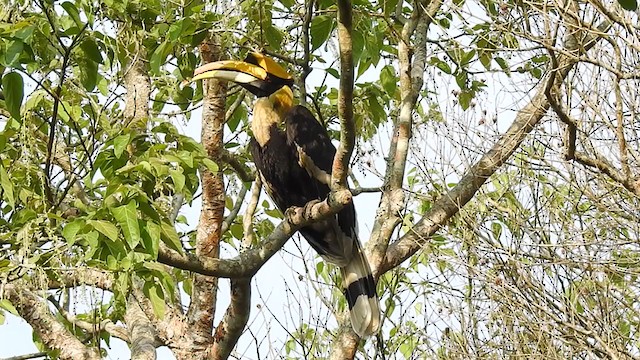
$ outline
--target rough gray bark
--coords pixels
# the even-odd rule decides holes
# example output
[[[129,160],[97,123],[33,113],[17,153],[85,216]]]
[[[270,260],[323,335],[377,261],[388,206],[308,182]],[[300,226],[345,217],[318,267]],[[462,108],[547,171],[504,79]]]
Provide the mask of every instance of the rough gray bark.
[[[42,341],[49,348],[54,349],[59,351],[59,358],[73,360],[78,359],[97,360],[101,358],[98,349],[89,347],[85,345],[61,323],[57,319],[48,308],[45,300],[40,297],[23,283],[18,282],[4,287],[5,294],[9,300],[15,307],[21,317],[31,325]]]
[[[201,169],[202,189],[202,206],[196,236],[196,254],[202,257],[215,259],[219,258],[219,249],[225,202],[225,191],[222,166],[218,172],[212,173],[206,169]],[[215,314],[219,278],[197,274],[194,277],[192,297],[187,316],[194,342],[204,349],[212,344],[212,338],[213,318]],[[204,82],[205,92],[203,104],[201,137],[202,144],[208,156],[219,164],[223,147],[223,131],[225,115],[227,84],[223,81],[212,79]],[[221,51],[219,44],[215,44],[215,38],[210,38],[208,42],[202,44],[200,48],[204,63],[221,60]]]

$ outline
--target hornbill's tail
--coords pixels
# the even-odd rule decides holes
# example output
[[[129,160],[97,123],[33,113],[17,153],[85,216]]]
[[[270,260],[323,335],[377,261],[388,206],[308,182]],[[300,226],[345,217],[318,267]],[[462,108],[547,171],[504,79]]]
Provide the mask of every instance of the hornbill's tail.
[[[377,333],[380,328],[380,311],[375,282],[373,278],[370,266],[361,248],[360,242],[356,240],[352,249],[353,255],[349,263],[341,269],[343,281],[343,291],[349,307],[352,326],[355,332],[361,337],[365,337]]]

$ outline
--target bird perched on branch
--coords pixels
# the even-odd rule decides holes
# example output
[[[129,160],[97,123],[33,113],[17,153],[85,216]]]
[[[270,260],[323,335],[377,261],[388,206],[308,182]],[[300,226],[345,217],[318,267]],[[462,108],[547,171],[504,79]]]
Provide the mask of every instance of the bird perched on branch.
[[[294,83],[293,77],[274,61],[260,53],[250,53],[244,61],[227,60],[210,63],[196,69],[193,80],[213,78],[235,82],[256,96],[251,125],[253,136],[250,143],[250,149],[255,163],[268,193],[282,212],[293,206],[301,207],[311,201],[326,199],[330,191],[329,182],[333,161],[336,151],[324,126],[317,121],[309,110],[302,106],[294,106],[292,87]],[[343,281],[343,291],[349,306],[352,325],[355,332],[362,337],[376,333],[380,327],[380,313],[375,282],[357,235],[357,223],[354,205],[350,203],[335,215],[302,228],[298,230],[321,257],[325,260],[338,266],[341,270]]]

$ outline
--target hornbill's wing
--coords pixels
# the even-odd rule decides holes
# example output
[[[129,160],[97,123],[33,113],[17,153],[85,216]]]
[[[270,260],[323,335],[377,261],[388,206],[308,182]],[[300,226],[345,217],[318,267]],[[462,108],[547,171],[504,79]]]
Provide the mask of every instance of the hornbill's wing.
[[[306,107],[300,106],[295,106],[287,115],[285,119],[287,137],[287,141],[293,149],[299,147],[309,159],[311,159],[316,167],[330,175],[332,171],[333,160],[336,153],[336,149],[332,143],[325,127],[318,122],[313,115]],[[357,224],[354,205],[350,203],[341,210],[337,215],[337,220],[341,230],[348,236],[355,238],[357,237]],[[322,183],[314,177],[305,189],[307,196],[312,199],[324,200],[328,195],[330,190],[328,185]]]
[[[329,218],[300,229],[301,233],[315,250],[327,260],[336,264],[340,267],[343,279],[343,291],[347,301],[354,330],[361,336],[369,335],[378,331],[380,324],[380,311],[376,291],[376,287],[368,262],[362,251],[360,243],[357,237],[357,222],[354,204],[350,203],[343,208],[334,218]],[[309,110],[301,106],[296,106],[287,115],[285,119],[287,139],[290,148],[295,151],[294,157],[300,148],[306,157],[310,158],[315,166],[330,175],[336,150],[331,141],[325,128],[316,120]],[[304,189],[309,199],[325,199],[330,190],[327,184],[321,182],[310,175],[309,183]],[[290,165],[294,167],[299,166],[300,161],[298,157],[298,163]]]
[[[270,130],[269,140],[262,146],[259,145],[255,138],[251,138],[250,144],[250,149],[254,163],[262,178],[264,187],[266,191],[278,207],[283,213],[289,208],[293,206],[303,206],[310,200],[306,194],[306,188],[310,180],[308,174],[298,166],[291,166],[291,164],[295,164],[297,160],[294,153],[289,147],[285,133],[274,126]]]

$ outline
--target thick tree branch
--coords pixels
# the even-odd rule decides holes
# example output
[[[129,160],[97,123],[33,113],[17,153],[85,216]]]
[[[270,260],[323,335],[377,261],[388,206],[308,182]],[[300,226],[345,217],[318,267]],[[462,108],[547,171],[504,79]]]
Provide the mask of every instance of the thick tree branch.
[[[48,289],[71,288],[81,286],[93,286],[105,290],[112,290],[113,278],[112,274],[101,270],[89,268],[83,268],[79,269],[60,270],[55,274],[56,278],[54,279],[49,279],[48,284]]]
[[[384,260],[387,246],[395,227],[401,222],[400,212],[404,206],[404,195],[402,187],[413,123],[413,114],[420,91],[423,85],[423,77],[426,60],[426,36],[433,17],[440,7],[442,1],[434,0],[431,4],[429,17],[425,16],[424,7],[426,2],[416,1],[411,18],[405,23],[402,33],[402,38],[398,46],[400,77],[400,92],[401,96],[400,113],[394,125],[393,138],[390,146],[389,157],[387,164],[384,190],[378,210],[369,245],[373,249],[369,253],[369,261],[376,278],[378,273],[376,270]],[[358,336],[352,331],[345,316],[342,320],[338,335],[331,352],[330,359],[354,359],[358,344]],[[415,33],[415,41],[411,40]]]
[[[551,106],[546,92],[553,92],[553,97],[577,62],[577,57],[569,55],[563,55],[558,58],[558,66],[551,69],[536,93],[528,104],[519,111],[513,123],[507,131],[488,152],[483,155],[480,160],[469,169],[457,185],[435,202],[430,210],[416,223],[412,229],[388,247],[387,254],[379,272],[381,274],[397,266],[421,248],[431,236],[464,206],[475,194],[490,176],[498,170],[521,144],[527,136],[541,120]],[[593,46],[599,38],[592,37],[586,40],[584,46],[580,51],[587,51]]]
[[[134,295],[130,295],[127,303],[127,307],[124,319],[127,325],[129,332],[131,356],[131,360],[156,360],[156,355],[155,349],[156,347],[156,330],[147,317],[147,316],[140,306],[137,299]]]
[[[201,257],[218,258],[222,231],[225,202],[225,189],[222,168],[214,174],[207,169],[201,168],[202,190],[202,206],[196,234],[196,254]],[[203,101],[202,124],[202,144],[209,157],[216,162],[220,162],[223,146],[223,133],[226,116],[226,104],[227,82],[214,79],[205,80],[205,95]],[[195,342],[204,346],[210,344],[213,340],[211,334],[217,299],[218,278],[196,274],[194,278],[191,300],[187,314],[190,330]],[[201,44],[200,49],[204,63],[222,60],[222,52],[216,36],[211,34],[209,41]]]
[[[215,331],[214,342],[211,351],[211,359],[227,359],[242,333],[248,321],[251,307],[251,293],[250,278],[243,279],[231,279],[231,302]],[[243,217],[243,233],[244,235],[241,246],[241,250],[248,249],[253,242],[255,236],[252,226],[252,220],[257,207],[261,189],[261,182],[259,177],[253,184],[251,196],[245,213]]]
[[[374,273],[374,278],[378,274],[376,270],[383,261],[388,244],[395,229],[401,222],[401,212],[405,205],[404,194],[402,187],[413,124],[413,115],[420,92],[423,86],[423,79],[426,60],[427,31],[435,16],[442,4],[442,0],[435,0],[428,3],[424,1],[417,1],[411,16],[404,26],[402,32],[402,38],[398,46],[399,55],[400,85],[401,101],[399,115],[395,122],[393,134],[386,166],[384,189],[370,240],[370,260]]]
[[[29,323],[40,338],[45,346],[59,351],[58,359],[79,359],[97,360],[101,358],[97,348],[90,348],[85,345],[60,323],[47,307],[45,302],[24,284],[20,283],[6,285],[4,289],[5,294],[9,300],[15,307],[22,318]]]
[[[329,197],[321,202],[311,202],[302,207],[292,207],[285,214],[285,218],[267,238],[260,242],[260,247],[241,252],[238,256],[230,259],[217,259],[180,254],[165,247],[160,248],[158,258],[159,262],[181,269],[205,275],[229,278],[244,278],[253,276],[286,242],[298,229],[313,222],[335,214],[351,201],[351,193],[346,189],[330,193]]]
[[[332,189],[346,188],[346,178],[348,174],[349,163],[355,144],[355,124],[353,116],[353,94],[354,72],[352,34],[352,12],[350,0],[338,0],[338,23],[337,28],[340,57],[340,81],[338,97],[338,115],[341,127],[340,130],[340,143],[335,156],[332,168]]]

